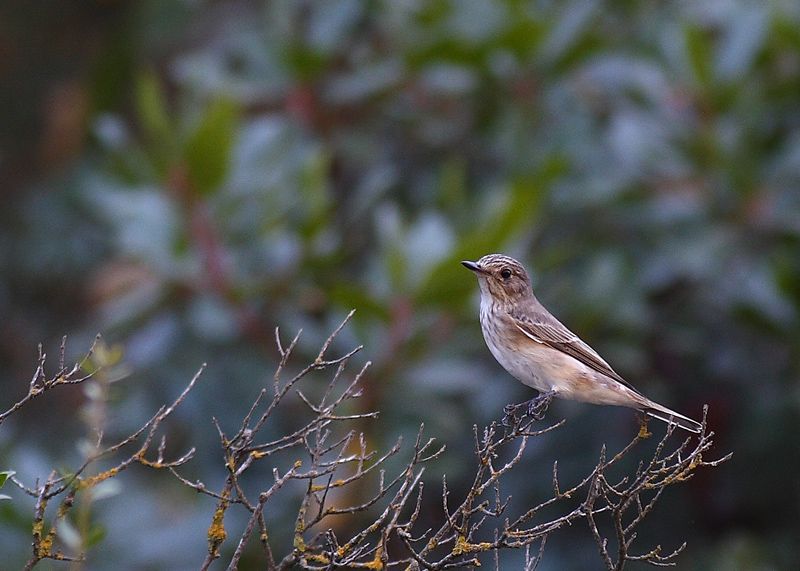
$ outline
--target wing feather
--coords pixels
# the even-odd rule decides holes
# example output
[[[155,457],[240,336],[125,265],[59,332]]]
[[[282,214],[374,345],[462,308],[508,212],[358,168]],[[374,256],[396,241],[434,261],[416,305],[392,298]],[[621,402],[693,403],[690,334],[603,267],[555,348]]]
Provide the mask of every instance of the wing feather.
[[[609,364],[601,358],[599,354],[562,324],[551,316],[546,316],[535,314],[531,316],[524,314],[512,314],[510,316],[514,324],[520,331],[533,340],[539,343],[545,344],[574,358],[590,368],[615,380],[638,393],[634,387],[613,370]]]

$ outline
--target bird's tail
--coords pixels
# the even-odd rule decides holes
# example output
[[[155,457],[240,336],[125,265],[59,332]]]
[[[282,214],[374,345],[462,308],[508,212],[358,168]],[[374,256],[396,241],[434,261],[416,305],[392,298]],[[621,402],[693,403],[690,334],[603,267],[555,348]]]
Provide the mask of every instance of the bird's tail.
[[[649,400],[642,410],[648,415],[663,421],[669,424],[674,424],[683,429],[695,433],[700,433],[702,427],[700,423],[654,402]]]

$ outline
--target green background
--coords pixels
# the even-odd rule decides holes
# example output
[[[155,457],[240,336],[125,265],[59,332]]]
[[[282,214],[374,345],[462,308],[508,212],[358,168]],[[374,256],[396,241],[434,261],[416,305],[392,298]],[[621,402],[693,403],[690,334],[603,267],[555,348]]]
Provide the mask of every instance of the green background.
[[[106,422],[108,437],[124,435],[179,392],[202,362],[210,364],[201,382],[169,426],[170,446],[200,449],[184,474],[218,487],[224,475],[211,415],[233,427],[275,367],[274,326],[290,336],[303,327],[299,355],[314,356],[320,343],[352,307],[358,313],[333,349],[366,345],[356,364],[372,359],[362,407],[382,410],[380,421],[367,426],[371,446],[387,448],[399,434],[413,435],[421,421],[449,450],[428,473],[428,518],[436,518],[438,478],[445,472],[454,494],[471,480],[471,426],[500,418],[503,405],[533,396],[496,365],[479,334],[476,279],[457,263],[497,250],[520,258],[531,271],[538,298],[645,394],[696,419],[707,402],[719,454],[734,451],[733,460],[669,492],[642,529],[642,544],[661,543],[668,551],[688,539],[678,569],[792,569],[800,559],[800,447],[800,6],[798,2],[419,1],[259,2],[37,0],[0,6],[0,368],[0,408],[6,409],[26,392],[40,340],[53,356],[64,333],[71,358],[85,350],[97,332],[125,353],[106,395],[67,389],[33,404],[0,429],[0,469],[14,469],[27,482],[79,461],[86,427]],[[164,475],[133,468],[91,506],[92,549],[86,569],[195,569],[202,560],[213,504]],[[625,410],[557,402],[549,415],[568,418],[567,426],[538,440],[505,485],[519,507],[539,502],[550,494],[550,466],[556,457],[567,480],[591,470],[603,441],[618,447],[636,432],[635,418]],[[0,503],[0,554],[11,569],[27,556],[32,502],[7,486],[14,500]],[[580,526],[551,536],[541,569],[600,568],[589,531]],[[276,553],[289,550],[296,503],[289,493],[273,506]],[[253,557],[242,568],[260,568]]]

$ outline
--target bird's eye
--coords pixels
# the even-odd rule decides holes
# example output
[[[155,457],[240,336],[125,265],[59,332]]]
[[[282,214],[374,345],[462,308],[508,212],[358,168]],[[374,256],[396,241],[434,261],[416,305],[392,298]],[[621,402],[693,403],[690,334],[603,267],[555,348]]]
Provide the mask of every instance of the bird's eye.
[[[503,268],[500,273],[501,277],[505,280],[508,280],[511,276],[512,273],[510,269],[506,268]]]

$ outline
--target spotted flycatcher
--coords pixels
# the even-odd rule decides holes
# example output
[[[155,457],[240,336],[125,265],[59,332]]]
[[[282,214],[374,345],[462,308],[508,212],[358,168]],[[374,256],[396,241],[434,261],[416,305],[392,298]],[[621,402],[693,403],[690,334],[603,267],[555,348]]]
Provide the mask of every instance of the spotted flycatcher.
[[[529,414],[535,416],[554,397],[599,404],[629,407],[692,432],[700,433],[701,424],[645,397],[619,375],[587,344],[555,318],[537,299],[532,291],[530,279],[524,267],[515,259],[499,254],[488,254],[476,262],[463,260],[462,264],[477,275],[480,288],[480,320],[483,336],[493,356],[512,375],[524,384],[540,391],[540,396],[527,403]],[[505,415],[513,415],[516,407],[508,406]]]

